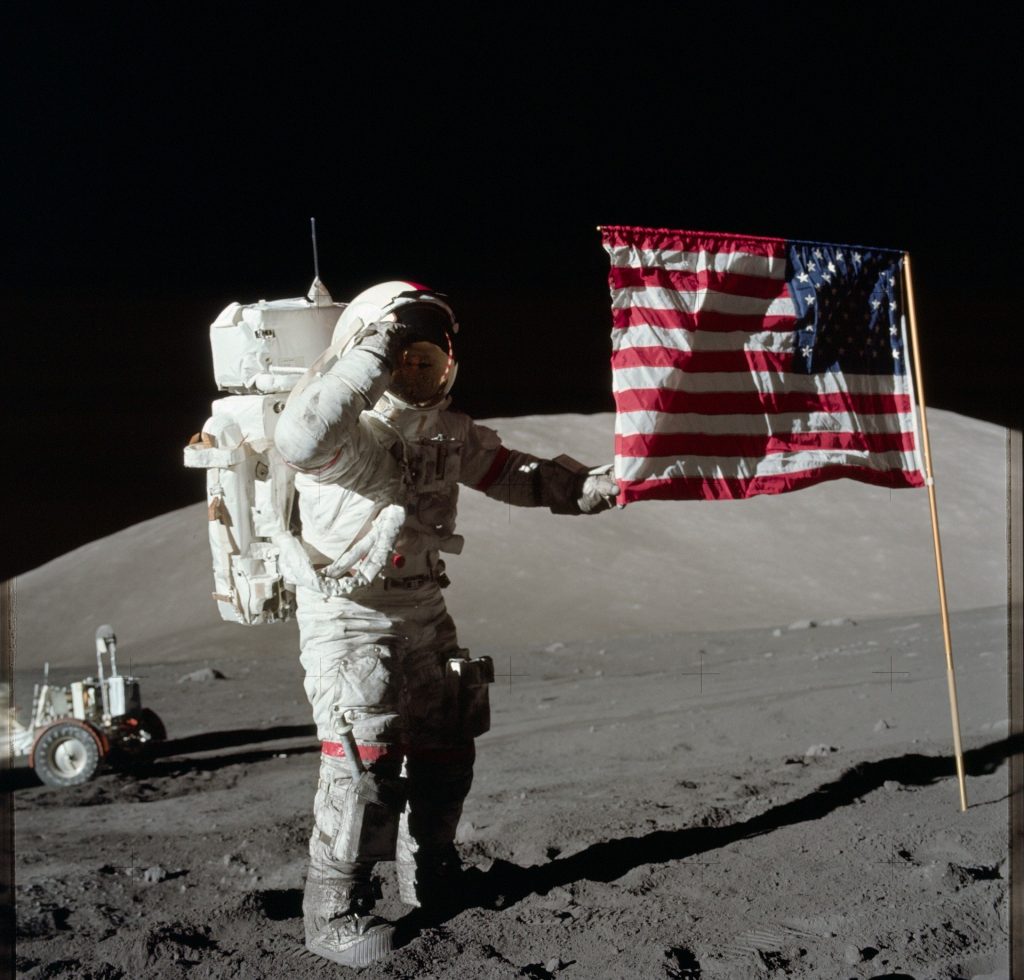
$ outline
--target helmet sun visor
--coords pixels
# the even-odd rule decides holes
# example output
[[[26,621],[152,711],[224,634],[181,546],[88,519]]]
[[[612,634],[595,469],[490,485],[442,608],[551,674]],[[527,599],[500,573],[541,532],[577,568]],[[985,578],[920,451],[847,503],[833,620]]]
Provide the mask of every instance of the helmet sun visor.
[[[395,319],[409,327],[412,332],[412,341],[426,341],[446,351],[450,350],[452,321],[444,310],[432,304],[412,302],[398,307],[394,312]]]
[[[443,389],[454,361],[449,353],[430,341],[419,340],[405,347],[391,378],[390,390],[411,405],[424,405],[434,400]]]

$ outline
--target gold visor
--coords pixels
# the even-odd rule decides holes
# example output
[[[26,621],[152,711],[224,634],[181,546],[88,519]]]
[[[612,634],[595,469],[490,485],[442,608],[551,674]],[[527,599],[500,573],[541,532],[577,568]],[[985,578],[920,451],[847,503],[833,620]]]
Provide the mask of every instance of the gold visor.
[[[429,402],[440,393],[448,377],[452,364],[450,355],[434,344],[427,341],[417,341],[406,347],[399,356],[399,362],[392,374],[390,390],[405,402],[415,405],[421,405]]]

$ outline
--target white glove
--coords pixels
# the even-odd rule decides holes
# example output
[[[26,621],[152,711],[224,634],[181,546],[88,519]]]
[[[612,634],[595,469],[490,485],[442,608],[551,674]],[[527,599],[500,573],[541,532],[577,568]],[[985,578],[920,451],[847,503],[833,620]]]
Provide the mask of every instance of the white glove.
[[[609,509],[615,505],[619,492],[618,484],[611,474],[614,464],[610,463],[590,469],[582,483],[576,503],[581,513],[586,514],[593,514]]]
[[[396,368],[401,351],[414,337],[411,328],[400,322],[385,320],[367,324],[357,333],[353,347],[368,351],[378,357],[392,372]]]
[[[334,594],[347,594],[373,580],[384,566],[391,554],[406,517],[405,509],[399,504],[391,504],[384,507],[375,518],[369,530],[344,553],[320,573],[329,582]]]

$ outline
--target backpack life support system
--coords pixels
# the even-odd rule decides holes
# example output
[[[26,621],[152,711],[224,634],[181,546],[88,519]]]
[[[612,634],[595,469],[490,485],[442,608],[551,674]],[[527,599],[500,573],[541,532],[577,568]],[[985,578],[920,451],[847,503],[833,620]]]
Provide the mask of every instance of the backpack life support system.
[[[293,615],[296,600],[281,568],[281,550],[272,537],[291,530],[295,494],[294,474],[274,447],[274,428],[291,390],[331,343],[332,332],[346,304],[336,303],[317,277],[305,297],[227,306],[209,328],[217,388],[228,395],[212,402],[212,415],[184,449],[184,466],[207,470],[207,505],[214,578],[214,597],[223,620],[252,625],[288,620]]]

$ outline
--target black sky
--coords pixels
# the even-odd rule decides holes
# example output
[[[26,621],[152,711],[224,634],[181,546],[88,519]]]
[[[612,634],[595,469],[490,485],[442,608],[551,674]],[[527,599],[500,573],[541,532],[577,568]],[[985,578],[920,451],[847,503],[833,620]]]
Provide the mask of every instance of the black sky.
[[[611,411],[607,264],[595,225],[621,223],[730,231],[902,248],[913,254],[927,403],[1020,428],[1022,414],[1014,376],[1019,163],[1015,137],[1021,74],[1007,24],[997,17],[942,15],[923,5],[865,5],[840,12],[693,13],[677,4],[622,8],[611,18],[494,5],[444,23],[438,9],[380,8],[369,18],[338,5],[329,16],[310,9],[261,17],[248,6],[83,6],[8,3],[0,10],[7,102],[3,160],[6,245],[2,294],[7,355],[4,576],[21,572],[96,537],[203,497],[202,476],[181,467],[181,447],[203,424],[214,396],[207,326],[228,302],[300,295],[312,279],[308,217],[318,217],[321,276],[339,300],[385,278],[412,278],[448,292],[463,324],[457,406],[475,415]]]

